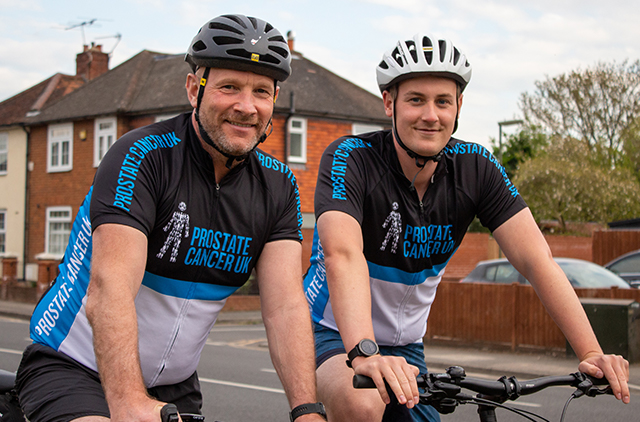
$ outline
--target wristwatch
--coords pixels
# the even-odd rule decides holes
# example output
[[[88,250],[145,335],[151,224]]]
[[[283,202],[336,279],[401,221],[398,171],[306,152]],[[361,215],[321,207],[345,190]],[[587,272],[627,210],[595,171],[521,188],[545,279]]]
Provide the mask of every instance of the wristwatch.
[[[348,354],[348,359],[346,363],[349,368],[352,368],[352,360],[359,356],[368,357],[373,356],[379,354],[379,348],[376,342],[372,340],[368,339],[362,339]]]
[[[292,422],[298,417],[306,414],[315,413],[320,414],[326,421],[326,412],[323,403],[319,402],[315,403],[309,403],[300,405],[291,410],[290,415],[290,421]]]

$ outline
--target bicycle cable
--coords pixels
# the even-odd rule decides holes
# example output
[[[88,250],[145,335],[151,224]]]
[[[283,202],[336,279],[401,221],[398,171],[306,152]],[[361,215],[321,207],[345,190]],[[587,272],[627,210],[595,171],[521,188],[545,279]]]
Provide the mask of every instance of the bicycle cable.
[[[549,420],[533,412],[521,409],[517,409],[510,406],[498,403],[491,400],[479,398],[478,397],[468,396],[470,398],[466,399],[473,405],[479,405],[481,404],[501,408],[516,414],[528,420],[533,422],[537,422],[540,420],[546,422],[550,422]],[[537,418],[539,419],[534,419],[533,417]]]

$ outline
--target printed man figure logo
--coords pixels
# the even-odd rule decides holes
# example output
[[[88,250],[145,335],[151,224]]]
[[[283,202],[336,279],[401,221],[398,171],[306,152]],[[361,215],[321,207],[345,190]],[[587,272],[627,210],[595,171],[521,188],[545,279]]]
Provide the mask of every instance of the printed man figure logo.
[[[395,254],[397,250],[398,241],[402,232],[402,227],[401,214],[396,210],[400,207],[397,202],[393,202],[392,207],[393,209],[388,216],[382,226],[383,228],[387,228],[389,225],[389,229],[384,240],[380,249],[381,251],[385,251],[387,245],[390,239],[392,240],[391,252]]]
[[[184,237],[187,238],[189,235],[189,215],[183,211],[187,210],[185,202],[180,202],[179,207],[179,211],[174,212],[172,218],[169,222],[163,229],[166,232],[173,226],[161,250],[156,256],[161,260],[166,252],[173,244],[173,248],[171,253],[170,262],[176,262],[176,260],[181,242],[183,230],[185,231]]]

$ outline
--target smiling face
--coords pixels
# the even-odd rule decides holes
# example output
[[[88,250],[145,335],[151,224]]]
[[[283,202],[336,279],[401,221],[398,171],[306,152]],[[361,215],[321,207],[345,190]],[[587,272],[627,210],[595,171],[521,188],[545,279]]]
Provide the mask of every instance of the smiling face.
[[[242,155],[251,151],[265,132],[268,123],[273,111],[274,103],[277,92],[272,78],[254,73],[227,69],[216,68],[211,70],[206,85],[199,111],[200,120],[208,135],[221,150],[231,155]],[[187,78],[187,92],[192,106],[196,109],[199,84],[203,69],[199,69],[195,74],[190,74]]]
[[[445,147],[453,132],[456,119],[462,104],[462,95],[458,93],[457,83],[452,79],[434,76],[420,76],[400,82],[394,96],[388,91],[382,92],[386,115],[393,118],[395,106],[395,126],[401,139],[408,148],[420,155],[427,156],[435,155]]]

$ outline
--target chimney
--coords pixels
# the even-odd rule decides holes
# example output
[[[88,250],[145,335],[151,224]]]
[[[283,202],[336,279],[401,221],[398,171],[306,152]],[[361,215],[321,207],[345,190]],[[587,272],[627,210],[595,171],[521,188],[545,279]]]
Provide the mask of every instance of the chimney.
[[[291,30],[287,32],[287,41],[289,49],[293,54],[294,51],[295,33]]]
[[[96,45],[92,42],[91,46],[84,45],[84,51],[76,56],[76,76],[81,76],[85,81],[89,81],[105,73],[109,70],[108,65],[109,59],[109,55],[103,52],[102,51],[102,45]]]

